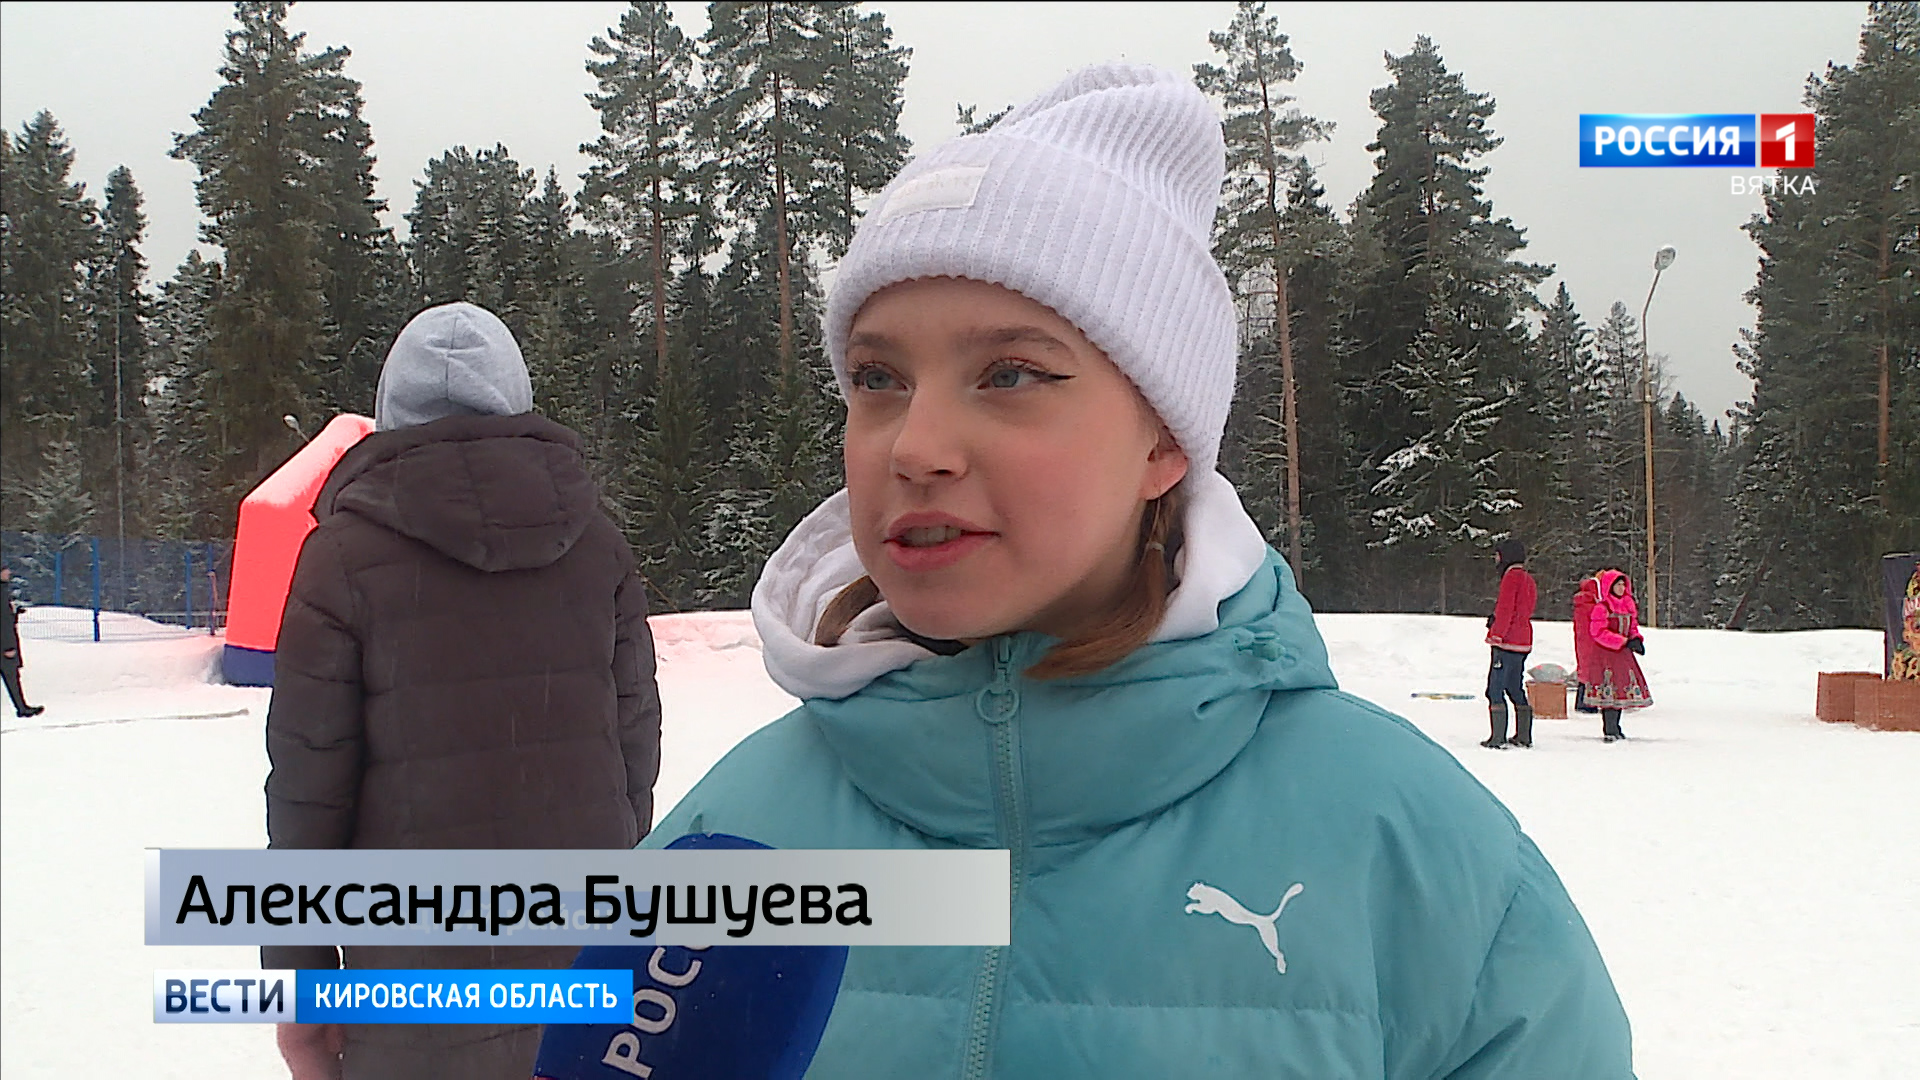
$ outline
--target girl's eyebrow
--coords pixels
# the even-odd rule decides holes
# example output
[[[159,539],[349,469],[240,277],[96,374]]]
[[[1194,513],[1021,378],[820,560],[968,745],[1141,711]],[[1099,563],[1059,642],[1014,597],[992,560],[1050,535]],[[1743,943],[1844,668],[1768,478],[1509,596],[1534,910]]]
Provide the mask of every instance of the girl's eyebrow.
[[[888,336],[871,332],[854,332],[848,339],[847,350],[866,349],[886,354],[896,354],[902,350],[896,340]]]
[[[969,331],[960,338],[965,345],[975,347],[997,347],[1014,344],[1031,344],[1053,352],[1071,356],[1074,350],[1041,327],[1030,325],[1010,325]]]
[[[1015,344],[1029,344],[1070,358],[1074,353],[1071,347],[1041,327],[1030,325],[1017,324],[968,330],[959,336],[960,345],[971,349],[994,348]],[[849,335],[847,350],[864,349],[887,355],[899,354],[903,349],[896,338],[870,331],[861,331]]]

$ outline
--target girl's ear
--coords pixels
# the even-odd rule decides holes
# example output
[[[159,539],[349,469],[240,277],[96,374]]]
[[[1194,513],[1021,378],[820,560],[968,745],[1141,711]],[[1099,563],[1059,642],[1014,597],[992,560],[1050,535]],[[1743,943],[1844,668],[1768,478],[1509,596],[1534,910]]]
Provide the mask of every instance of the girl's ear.
[[[1142,481],[1141,497],[1148,501],[1162,497],[1183,479],[1191,466],[1187,455],[1164,424],[1160,424],[1156,444],[1149,454],[1147,471]]]

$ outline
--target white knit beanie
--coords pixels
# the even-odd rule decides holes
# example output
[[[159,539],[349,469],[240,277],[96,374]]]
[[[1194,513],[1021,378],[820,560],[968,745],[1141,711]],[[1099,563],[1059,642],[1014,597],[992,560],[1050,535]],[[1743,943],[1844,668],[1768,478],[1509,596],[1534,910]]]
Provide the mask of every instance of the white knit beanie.
[[[947,275],[998,284],[1045,305],[1075,325],[1131,379],[1168,427],[1198,473],[1213,469],[1235,384],[1237,318],[1226,279],[1211,255],[1210,236],[1224,173],[1224,146],[1219,116],[1190,80],[1149,66],[1109,63],[1083,69],[1014,111],[985,133],[953,139],[912,162],[886,187],[863,220],[838,269],[825,315],[824,336],[843,395],[850,390],[845,353],[852,320],[871,294],[900,281]]]

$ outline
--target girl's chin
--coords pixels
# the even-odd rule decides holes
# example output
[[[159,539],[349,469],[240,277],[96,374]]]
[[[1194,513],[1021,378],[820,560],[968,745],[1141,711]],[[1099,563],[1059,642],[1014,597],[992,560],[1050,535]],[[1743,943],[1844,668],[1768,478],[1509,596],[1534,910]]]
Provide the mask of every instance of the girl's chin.
[[[910,590],[897,602],[889,595],[892,613],[907,629],[919,636],[937,640],[974,642],[1018,630],[1017,620],[1005,617],[997,618],[985,612],[961,610],[957,606],[941,603],[937,597],[913,595]]]

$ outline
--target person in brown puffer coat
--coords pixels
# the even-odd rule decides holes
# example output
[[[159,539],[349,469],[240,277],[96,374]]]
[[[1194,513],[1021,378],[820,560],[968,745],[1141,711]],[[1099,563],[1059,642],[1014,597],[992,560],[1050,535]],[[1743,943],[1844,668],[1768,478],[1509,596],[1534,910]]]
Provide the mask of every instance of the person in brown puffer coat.
[[[459,302],[423,311],[398,336],[383,370],[376,405],[376,431],[341,457],[315,504],[318,523],[300,553],[283,617],[266,736],[272,768],[266,784],[268,833],[273,848],[630,848],[649,831],[658,765],[659,705],[645,598],[630,546],[602,510],[572,432],[534,413],[526,367],[506,325],[482,308]],[[530,1075],[542,1030],[535,1025],[281,1025],[280,1046],[295,1078],[521,1080]],[[573,947],[348,947],[343,950],[347,968],[564,968],[578,951]],[[268,946],[261,950],[265,968],[340,967],[341,952],[330,946]]]

